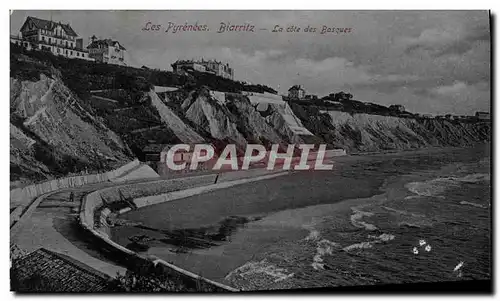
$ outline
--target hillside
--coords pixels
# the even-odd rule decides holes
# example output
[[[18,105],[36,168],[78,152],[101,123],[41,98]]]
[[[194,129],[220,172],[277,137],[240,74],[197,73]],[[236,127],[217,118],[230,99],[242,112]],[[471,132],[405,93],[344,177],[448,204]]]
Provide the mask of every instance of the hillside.
[[[352,100],[338,104],[327,97],[313,102],[298,102],[284,101],[272,88],[262,85],[251,85],[197,72],[181,75],[165,71],[109,65],[62,58],[39,52],[29,52],[13,47],[11,55],[11,114],[10,141],[11,181],[20,180],[35,181],[85,171],[91,172],[109,169],[135,157],[144,159],[143,148],[150,144],[197,143],[212,143],[218,149],[229,143],[236,143],[240,151],[247,143],[258,143],[268,146],[275,143],[283,145],[294,143],[326,143],[330,147],[346,149],[350,153],[361,152],[410,149],[434,146],[468,146],[490,140],[491,124],[486,122],[469,122],[416,118],[411,114],[396,116],[386,107]],[[169,88],[160,93],[153,92],[156,85]]]
[[[28,80],[18,77],[11,77],[10,106],[10,157],[11,181],[40,181],[55,177],[84,171],[93,172],[109,170],[130,160],[133,156],[127,145],[122,142],[121,138],[81,105],[81,100],[72,91],[68,89],[60,79],[58,73],[48,75],[41,73],[38,80],[32,78]]]

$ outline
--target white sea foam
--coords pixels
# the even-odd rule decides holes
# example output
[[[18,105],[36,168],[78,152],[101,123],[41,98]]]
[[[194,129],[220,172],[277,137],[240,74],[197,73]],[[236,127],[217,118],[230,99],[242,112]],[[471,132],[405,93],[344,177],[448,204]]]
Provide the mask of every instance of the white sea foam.
[[[285,280],[294,276],[294,273],[288,273],[288,270],[284,268],[279,268],[275,265],[270,263],[265,259],[258,262],[256,261],[251,261],[246,263],[242,266],[234,270],[227,275],[225,279],[229,280],[234,277],[240,277],[245,278],[255,276],[259,274],[271,277],[275,283],[277,282]]]
[[[334,248],[338,248],[341,246],[337,243],[333,242],[326,239],[321,239],[321,235],[319,231],[311,228],[311,225],[305,228],[309,228],[311,230],[309,234],[305,239],[307,241],[316,241],[316,253],[313,257],[313,261],[310,265],[316,270],[324,270],[323,256],[328,255],[333,255]]]
[[[362,242],[354,244],[348,246],[343,248],[343,250],[347,252],[350,251],[357,249],[366,249],[371,248],[376,244],[385,242],[396,239],[395,238],[395,236],[391,234],[387,234],[385,233],[378,236],[372,235],[368,235],[368,238],[373,239],[370,241]]]
[[[377,228],[375,225],[367,223],[361,220],[364,216],[369,217],[374,215],[370,212],[366,212],[362,211],[355,207],[351,208],[351,210],[355,213],[350,216],[351,224],[356,227],[359,228],[363,228],[370,231],[377,230]]]
[[[314,241],[319,240],[320,236],[320,235],[319,231],[315,230],[311,230],[311,231],[307,237],[304,239],[307,241]]]
[[[464,205],[468,205],[480,208],[484,208],[483,209],[487,208],[487,206],[471,202],[463,201],[461,201],[460,204]]]
[[[361,242],[359,243],[353,244],[343,248],[344,251],[350,251],[354,249],[365,249],[374,247],[372,242]]]
[[[386,233],[382,234],[377,237],[378,236],[373,236],[369,235],[369,238],[374,238],[379,241],[382,242],[386,242],[392,240],[394,240],[395,236],[391,234],[387,234]]]
[[[474,183],[482,181],[490,181],[490,174],[476,173],[475,174],[471,174],[461,177],[443,177],[421,182],[412,182],[405,185],[406,188],[413,193],[420,196],[437,196],[443,193],[447,190],[451,188],[460,186],[462,182],[463,183]]]

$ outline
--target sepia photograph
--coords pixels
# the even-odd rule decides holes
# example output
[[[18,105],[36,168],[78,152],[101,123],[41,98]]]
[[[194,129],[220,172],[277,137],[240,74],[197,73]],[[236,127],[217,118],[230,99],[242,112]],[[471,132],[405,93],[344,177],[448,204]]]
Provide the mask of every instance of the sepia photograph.
[[[10,290],[16,294],[59,293],[336,293],[387,292],[410,293],[493,293],[492,131],[492,14],[486,10],[14,10],[10,12],[9,86],[10,95]]]

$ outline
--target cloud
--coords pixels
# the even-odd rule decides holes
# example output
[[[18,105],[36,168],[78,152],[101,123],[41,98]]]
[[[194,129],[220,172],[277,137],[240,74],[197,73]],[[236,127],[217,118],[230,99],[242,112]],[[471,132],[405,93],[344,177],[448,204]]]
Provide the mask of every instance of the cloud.
[[[284,93],[291,85],[302,84],[309,93],[322,95],[341,90],[348,91],[364,101],[392,104],[400,103],[413,110],[432,113],[447,110],[456,111],[463,110],[455,104],[460,103],[472,110],[471,104],[476,104],[480,107],[489,102],[490,58],[489,11],[230,11],[21,11],[14,11],[11,17],[11,33],[16,34],[28,15],[70,23],[85,40],[93,34],[118,40],[127,48],[134,65],[171,70],[171,64],[178,59],[203,58],[227,61],[235,68],[235,79],[270,86]],[[351,27],[353,32],[347,35],[323,35],[307,33],[279,34],[264,30],[257,33],[227,33],[219,34],[215,32],[220,22],[229,22],[233,24],[252,23],[258,28],[273,28],[277,23],[285,27],[292,24],[302,27],[308,26]],[[194,32],[174,34],[141,31],[147,21],[156,24],[195,22],[208,25],[215,30],[207,33]],[[466,85],[466,89],[456,93],[437,93],[454,87],[458,82]],[[466,93],[470,102],[463,102]]]
[[[453,54],[463,54],[474,48],[477,42],[489,42],[490,39],[489,30],[486,25],[477,25],[471,28],[456,27],[436,28],[425,29],[417,38],[405,38],[401,39],[401,43],[405,46],[405,54],[412,54],[420,51],[427,52],[432,56],[436,57]]]
[[[442,86],[435,88],[435,93],[439,94],[440,95],[453,95],[462,92],[466,89],[467,89],[467,85],[463,82],[456,82],[452,85],[446,86]]]

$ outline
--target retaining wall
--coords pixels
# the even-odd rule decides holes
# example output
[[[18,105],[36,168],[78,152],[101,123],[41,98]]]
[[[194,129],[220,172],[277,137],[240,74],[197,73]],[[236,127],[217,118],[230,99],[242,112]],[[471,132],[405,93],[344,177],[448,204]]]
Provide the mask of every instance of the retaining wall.
[[[31,185],[21,188],[14,189],[10,191],[10,200],[11,208],[22,205],[26,205],[33,199],[43,194],[56,190],[81,186],[88,184],[100,183],[115,179],[129,170],[136,167],[141,163],[137,159],[124,165],[117,169],[101,174],[96,174],[76,176],[52,180],[43,183]]]
[[[104,195],[107,203],[121,200],[120,191],[122,195],[128,194],[131,196],[140,195],[147,187],[152,185],[163,186],[168,185],[170,189],[174,190],[179,187],[179,183],[189,186],[193,186],[200,185],[200,183],[213,181],[216,175],[209,175],[183,179],[164,180],[145,184],[125,185],[118,187],[112,187],[93,192],[87,195],[82,201],[80,215],[80,224],[83,228],[91,233],[107,251],[113,254],[113,258],[120,259],[130,268],[140,273],[152,274],[162,277],[166,277],[173,281],[177,281],[189,288],[194,288],[198,291],[234,292],[239,290],[205,278],[173,265],[153,256],[145,257],[118,244],[110,239],[110,233],[106,218],[112,212],[105,209],[101,210],[103,203],[102,198]],[[99,221],[102,226],[98,228],[94,227],[94,213],[99,209]]]

